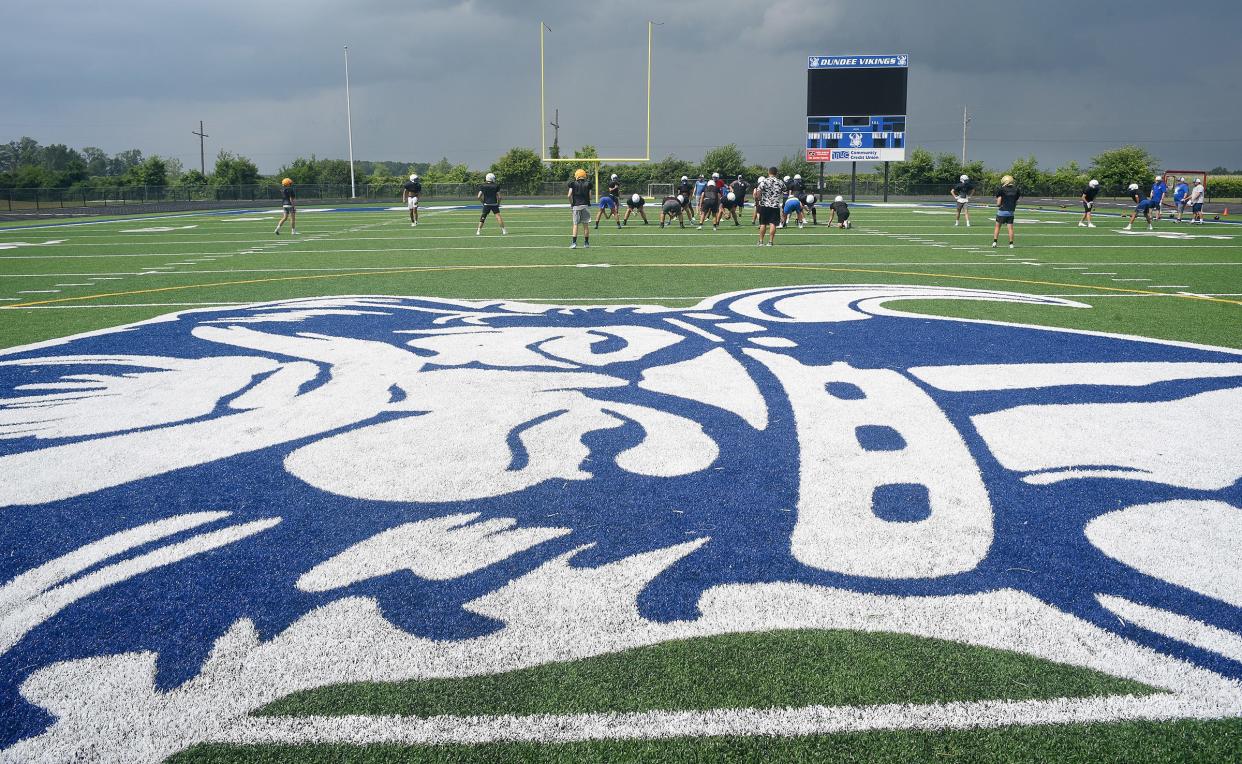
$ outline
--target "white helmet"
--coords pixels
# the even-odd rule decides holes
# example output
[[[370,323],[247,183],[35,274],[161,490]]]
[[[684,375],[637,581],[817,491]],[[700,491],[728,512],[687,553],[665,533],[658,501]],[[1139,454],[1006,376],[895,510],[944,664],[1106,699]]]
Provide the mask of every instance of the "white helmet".
[[[965,174],[962,174],[959,178],[959,182],[963,182],[963,183],[969,180],[969,176]]]
[[[1132,183],[1128,186],[1128,190],[1133,191],[1135,191],[1139,189],[1139,184],[1137,183]]]
[[[719,179],[720,177],[719,173],[717,172],[713,172],[711,176],[713,180],[714,179]]]
[[[639,193],[634,193],[631,198],[634,203],[638,203],[643,199]]]
[[[806,199],[806,203],[809,205],[815,203],[816,199],[815,194],[807,194]]]
[[[1201,179],[1197,177],[1192,181],[1196,184],[1200,184],[1201,183]]]
[[[843,200],[843,196],[839,195],[838,195],[834,198],[834,202],[842,202]]]
[[[684,204],[685,202],[684,196],[679,194],[676,198],[677,200],[680,204]]]
[[[682,181],[686,181],[688,180],[688,176],[686,175],[681,176],[681,178]]]
[[[787,182],[791,179],[789,175],[787,175],[783,177],[783,181]]]
[[[486,182],[495,182],[496,178],[494,173],[490,172],[486,174],[485,179]]]
[[[1178,179],[1179,182],[1183,182],[1185,181],[1185,177],[1183,176],[1178,177]]]
[[[1161,175],[1157,175],[1154,177],[1154,181],[1157,182],[1163,180],[1163,176]]]
[[[617,173],[616,175],[615,173],[610,176],[610,180],[617,180],[618,178]]]
[[[1099,181],[1096,179],[1091,179],[1088,185],[1093,188],[1100,186],[1099,185]]]
[[[795,179],[799,179],[800,181],[801,177],[800,174],[796,174],[792,177]]]
[[[417,181],[419,176],[415,173],[409,176],[409,180],[412,181]]]

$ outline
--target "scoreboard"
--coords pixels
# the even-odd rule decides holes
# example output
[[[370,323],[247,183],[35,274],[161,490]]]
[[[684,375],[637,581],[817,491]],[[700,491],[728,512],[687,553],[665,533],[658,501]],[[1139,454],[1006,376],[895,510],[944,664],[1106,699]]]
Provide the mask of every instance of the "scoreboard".
[[[807,160],[814,162],[862,161],[900,161],[905,159],[908,56],[904,54],[887,55],[808,56],[807,105]]]

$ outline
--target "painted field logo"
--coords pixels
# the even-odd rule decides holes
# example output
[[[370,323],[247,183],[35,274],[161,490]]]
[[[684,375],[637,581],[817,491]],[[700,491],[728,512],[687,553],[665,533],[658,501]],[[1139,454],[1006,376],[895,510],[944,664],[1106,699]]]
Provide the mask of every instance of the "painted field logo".
[[[335,683],[483,674],[613,652],[674,639],[772,629],[815,628],[897,632],[1011,650],[1148,684],[1159,693],[1087,699],[655,714],[554,716],[496,724],[487,718],[409,719],[396,739],[426,741],[725,734],[1242,714],[1242,448],[1242,352],[1130,338],[902,314],[883,306],[889,300],[963,298],[1081,308],[1063,299],[949,288],[856,285],[792,287],[721,295],[686,311],[634,306],[578,308],[372,297],[315,299],[196,311],[0,355],[0,511],[5,514],[0,599],[0,758],[156,760],[196,742],[384,737],[363,717],[328,731],[249,713],[291,693]]]

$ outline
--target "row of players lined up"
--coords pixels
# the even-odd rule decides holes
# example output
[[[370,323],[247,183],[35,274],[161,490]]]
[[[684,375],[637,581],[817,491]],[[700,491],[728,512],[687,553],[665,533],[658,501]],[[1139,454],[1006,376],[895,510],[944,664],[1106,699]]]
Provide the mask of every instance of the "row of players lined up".
[[[1129,221],[1123,230],[1130,230],[1138,215],[1142,212],[1148,224],[1148,230],[1153,230],[1153,220],[1160,221],[1162,205],[1176,209],[1175,223],[1183,223],[1183,213],[1189,207],[1192,213],[1191,224],[1203,224],[1202,212],[1205,195],[1205,189],[1201,178],[1193,178],[1193,189],[1184,177],[1178,177],[1172,192],[1172,202],[1163,201],[1169,190],[1165,176],[1156,174],[1150,193],[1144,198],[1137,182],[1130,183],[1127,190],[1130,198],[1136,205]],[[975,186],[968,175],[963,174],[949,192],[956,204],[955,226],[959,225],[964,217],[966,226],[970,227],[969,202]],[[1079,227],[1095,228],[1092,218],[1096,199],[1100,190],[1100,182],[1092,178],[1081,192],[1080,199],[1083,206],[1083,215],[1078,224]],[[998,206],[1001,194],[998,189]]]
[[[698,230],[709,221],[715,231],[727,214],[737,227],[740,223],[739,211],[744,210],[751,187],[740,173],[732,183],[726,185],[717,172],[709,179],[701,175],[696,183],[683,174],[675,194],[670,194],[661,200],[660,227],[670,226],[674,220],[684,229],[687,218],[693,226],[696,207],[698,211]],[[773,166],[766,177],[758,179],[750,196],[754,205],[752,221],[760,226],[758,245],[773,245],[776,229],[786,227],[790,218],[794,218],[800,229],[805,225],[804,210],[809,211],[814,225],[818,224],[815,195],[807,192],[801,175],[779,179]],[[568,194],[572,215],[571,248],[576,248],[580,226],[584,237],[584,247],[589,247],[592,185],[584,168],[578,168],[568,186]],[[594,229],[605,216],[614,218],[618,229],[627,224],[632,214],[637,213],[645,224],[650,224],[644,210],[646,202],[642,194],[634,193],[626,199],[627,208],[624,218],[620,218],[621,183],[614,173],[610,178],[607,192],[600,197]],[[829,225],[851,228],[849,207],[840,195],[830,205]]]

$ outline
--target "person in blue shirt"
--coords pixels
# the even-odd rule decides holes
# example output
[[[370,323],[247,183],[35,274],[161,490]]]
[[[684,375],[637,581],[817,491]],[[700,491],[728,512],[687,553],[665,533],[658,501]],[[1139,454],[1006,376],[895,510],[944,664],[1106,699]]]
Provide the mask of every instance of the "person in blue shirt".
[[[701,208],[701,198],[707,183],[704,175],[700,174],[694,185],[693,192],[693,208]]]
[[[789,217],[792,215],[796,216],[798,228],[804,228],[803,206],[800,200],[795,196],[790,196],[783,202],[782,213],[780,228],[786,228]]]
[[[1175,222],[1181,223],[1184,210],[1186,206],[1188,197],[1190,193],[1190,187],[1186,182],[1184,177],[1178,177],[1177,182],[1173,190],[1173,198],[1176,211],[1176,215]]]
[[[1122,230],[1128,231],[1132,229],[1132,224],[1140,213],[1144,214],[1147,224],[1148,231],[1153,230],[1151,211],[1154,205],[1150,197],[1144,198],[1139,187],[1138,183],[1131,183],[1128,188],[1128,192],[1132,201],[1136,202],[1136,205],[1130,220]]]
[[[1163,176],[1157,175],[1154,179],[1153,186],[1150,193],[1150,198],[1153,203],[1154,220],[1160,221],[1161,213],[1163,196],[1168,192],[1168,186]]]

